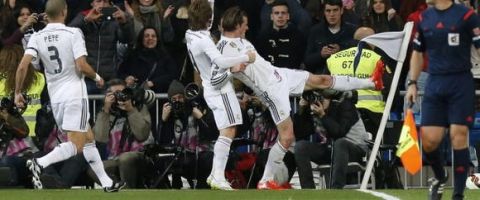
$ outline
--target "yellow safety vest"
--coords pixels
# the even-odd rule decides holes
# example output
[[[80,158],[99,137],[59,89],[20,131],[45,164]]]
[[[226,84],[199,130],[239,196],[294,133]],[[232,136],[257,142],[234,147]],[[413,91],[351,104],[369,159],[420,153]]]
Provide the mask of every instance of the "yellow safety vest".
[[[357,47],[353,47],[348,49],[338,52],[334,54],[327,59],[327,65],[331,75],[338,75],[354,77],[361,78],[370,78],[376,67],[377,62],[381,59],[381,56],[372,51],[367,49],[363,49],[361,57],[358,65],[355,71],[353,64],[356,52],[357,52]],[[364,108],[376,113],[381,113],[384,111],[385,103],[382,96],[381,91],[371,90],[358,90],[358,101],[356,105],[357,108]]]
[[[43,74],[38,72],[35,72],[35,73],[37,80],[31,87],[27,93],[27,94],[31,99],[31,100],[22,116],[25,120],[29,128],[29,136],[34,136],[35,134],[36,114],[37,112],[41,107],[40,99],[41,93],[45,85],[45,79]],[[0,82],[0,88],[2,88],[0,92],[0,96],[1,98],[6,97],[11,94],[6,94],[6,92],[3,88],[5,87],[5,79],[1,79]]]

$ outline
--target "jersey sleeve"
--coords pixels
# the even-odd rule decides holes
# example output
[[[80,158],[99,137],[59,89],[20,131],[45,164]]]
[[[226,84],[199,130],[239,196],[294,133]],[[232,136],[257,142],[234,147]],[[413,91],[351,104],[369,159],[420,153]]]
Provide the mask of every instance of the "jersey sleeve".
[[[32,35],[32,36],[29,41],[25,50],[25,55],[29,55],[33,56],[33,59],[32,64],[35,61],[39,62],[38,59],[38,46],[37,39],[36,35]]]
[[[464,20],[466,21],[467,29],[471,35],[472,39],[472,43],[477,49],[480,48],[480,19],[478,15],[471,9],[464,15]]]
[[[217,65],[221,68],[222,68],[226,69],[238,64],[244,63],[249,61],[248,55],[244,55],[228,56],[222,55],[213,42],[214,41],[204,41],[206,40],[202,41],[202,49],[204,49],[207,56],[211,59],[212,63]]]
[[[77,59],[81,57],[82,56],[87,56],[88,54],[86,49],[85,42],[83,34],[80,30],[81,29],[75,29],[74,33],[73,38],[72,44],[73,50],[74,59]]]
[[[424,41],[423,32],[421,26],[422,19],[421,21],[421,18],[417,24],[415,24],[415,27],[417,31],[414,37],[413,42],[413,49],[420,52],[424,52],[425,50],[425,45]]]

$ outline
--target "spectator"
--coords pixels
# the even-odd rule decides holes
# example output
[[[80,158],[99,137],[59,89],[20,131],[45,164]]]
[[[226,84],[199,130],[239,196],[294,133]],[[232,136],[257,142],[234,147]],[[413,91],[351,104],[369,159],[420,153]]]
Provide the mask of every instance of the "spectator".
[[[69,25],[70,26],[80,28],[83,32],[86,44],[86,48],[88,52],[87,61],[94,69],[97,73],[107,81],[115,77],[118,66],[117,61],[117,52],[116,48],[117,42],[126,43],[130,43],[133,38],[133,22],[132,17],[116,7],[117,9],[112,15],[112,19],[109,20],[108,16],[102,17],[102,9],[111,6],[110,0],[93,0],[91,4],[92,9],[83,11],[76,16]],[[89,79],[85,80],[89,94],[98,94],[102,92],[96,86],[95,82]]]
[[[126,81],[128,88],[138,84],[153,90],[157,93],[166,93],[170,82],[178,76],[178,70],[173,60],[160,44],[160,41],[156,30],[152,27],[144,27],[140,32],[135,49],[128,53],[124,61],[120,66],[118,72],[118,76]]]
[[[163,110],[159,127],[159,134],[157,137],[161,145],[174,145],[181,148],[181,155],[174,165],[177,169],[173,176],[175,180],[182,176],[189,180],[197,180],[197,186],[190,185],[191,188],[210,188],[207,184],[206,180],[210,173],[212,167],[213,157],[213,144],[219,133],[215,124],[213,113],[208,107],[201,97],[197,97],[194,102],[186,99],[184,86],[179,82],[175,80],[169,85],[168,94],[169,101],[163,105]],[[173,188],[181,188],[181,185],[174,185]]]
[[[346,22],[342,19],[343,9],[343,4],[341,0],[326,0],[324,11],[324,22],[313,26],[309,34],[307,42],[307,47],[304,60],[307,71],[316,74],[323,73],[326,66],[326,60],[333,54],[349,47],[354,46],[353,35],[356,28],[355,25]]]
[[[311,26],[311,18],[309,14],[301,5],[298,1],[294,0],[281,0],[288,5],[289,13],[291,16],[291,23],[298,28],[303,35],[307,36]],[[262,8],[261,13],[261,27],[260,31],[270,28],[272,24],[271,16],[273,4],[276,0],[265,0],[265,3]]]
[[[164,10],[161,0],[133,0],[131,5],[125,0],[125,8],[129,15],[134,16],[134,32],[136,37],[139,37],[141,31],[145,27],[153,27],[159,33],[158,37],[162,39],[159,41],[167,43],[173,41],[174,37],[174,31],[170,19],[170,17],[174,10],[174,6],[170,5]]]
[[[298,130],[300,125],[303,131],[295,131],[297,133],[306,133],[323,132],[313,130],[319,129],[320,123],[326,131],[326,136],[320,135],[321,138],[325,137],[334,140],[333,146],[332,175],[331,188],[338,189],[342,189],[346,183],[347,171],[348,162],[353,161],[360,162],[363,157],[366,156],[367,146],[366,142],[368,136],[362,121],[359,117],[352,99],[346,99],[340,100],[323,94],[314,98],[306,98],[310,100],[300,99],[300,112],[294,115],[294,124]],[[295,148],[295,159],[297,166],[302,189],[309,188],[315,189],[310,161],[320,164],[325,162],[330,155],[327,150],[325,139],[321,139],[319,143],[314,143],[304,140],[297,141]],[[296,136],[299,138],[305,138],[305,136]]]
[[[143,102],[135,102],[131,89],[125,89],[126,85],[124,81],[119,79],[111,79],[108,83],[104,104],[102,111],[98,113],[96,123],[94,127],[95,138],[97,142],[107,144],[106,150],[108,159],[104,163],[106,171],[110,174],[114,173],[118,171],[120,179],[126,182],[127,188],[137,188],[141,171],[140,167],[143,160],[143,153],[138,151],[143,147],[143,143],[148,139],[150,132],[151,118],[146,106]]]
[[[34,26],[37,30],[44,26],[39,22],[39,16],[43,17],[44,16],[36,13],[32,13],[31,9],[26,4],[22,4],[17,6],[14,10],[12,10],[11,16],[1,16],[7,18],[8,21],[6,21],[3,27],[3,31],[1,32],[1,36],[3,43],[7,45],[16,44],[22,44],[24,48],[25,48],[29,38],[31,34],[35,31]]]
[[[344,12],[342,17],[344,21],[355,25],[358,26],[360,25],[361,19],[358,15],[354,10],[355,2],[352,0],[342,0],[344,7]]]
[[[273,25],[262,30],[258,36],[256,45],[259,53],[262,57],[267,58],[274,65],[278,67],[297,69],[299,69],[304,57],[304,50],[306,46],[306,40],[302,33],[293,25],[290,22],[289,6],[284,0],[278,0],[271,4],[272,9],[271,11],[270,18],[273,23]]]
[[[370,0],[370,14],[365,23],[375,29],[375,33],[378,33],[390,31],[399,31],[403,29],[403,23],[401,18],[397,15],[395,10],[392,7],[390,0]]]

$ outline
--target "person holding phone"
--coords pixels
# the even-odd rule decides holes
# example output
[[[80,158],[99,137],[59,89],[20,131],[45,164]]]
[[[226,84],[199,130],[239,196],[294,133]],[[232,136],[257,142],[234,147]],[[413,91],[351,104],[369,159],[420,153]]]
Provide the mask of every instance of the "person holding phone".
[[[132,42],[134,37],[133,28],[133,18],[127,13],[123,11],[117,6],[113,6],[110,0],[93,0],[91,3],[91,9],[79,13],[68,26],[80,28],[84,34],[88,53],[87,60],[97,72],[101,76],[107,81],[113,78],[119,63],[116,62],[116,58],[118,54],[116,46],[118,42],[128,44]],[[93,81],[86,80],[87,88],[89,94],[101,94],[102,90],[98,89]]]

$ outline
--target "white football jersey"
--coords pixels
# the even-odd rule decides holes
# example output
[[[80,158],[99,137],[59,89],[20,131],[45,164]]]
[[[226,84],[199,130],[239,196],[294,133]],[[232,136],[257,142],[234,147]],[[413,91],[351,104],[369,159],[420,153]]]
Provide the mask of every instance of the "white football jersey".
[[[84,76],[77,68],[75,62],[76,59],[87,54],[85,43],[82,32],[77,28],[67,27],[63,24],[57,23],[50,23],[42,30],[33,34],[28,43],[25,53],[34,57],[32,63],[37,64],[41,61],[44,67],[50,99],[52,103],[59,103],[74,99],[88,98],[86,87],[84,80]]]
[[[257,93],[267,91],[269,87],[275,85],[275,83],[281,82],[282,78],[281,73],[278,72],[278,68],[274,66],[263,58],[257,53],[256,56],[255,62],[249,64],[243,72],[238,73],[234,73],[233,76],[241,81]],[[257,52],[252,44],[247,40],[239,38],[230,38],[222,36],[220,41],[218,42],[218,46],[222,54],[228,56],[235,56],[239,55],[244,54],[248,51],[253,51]]]

